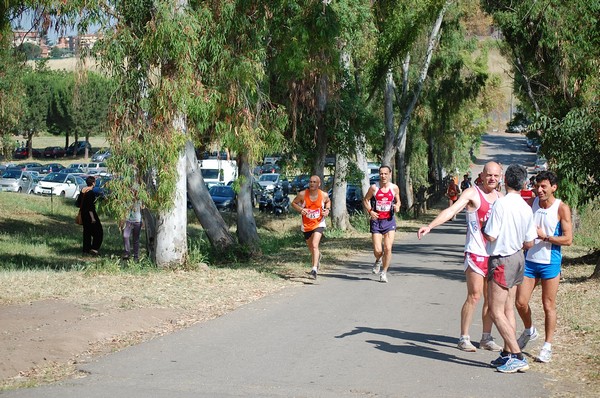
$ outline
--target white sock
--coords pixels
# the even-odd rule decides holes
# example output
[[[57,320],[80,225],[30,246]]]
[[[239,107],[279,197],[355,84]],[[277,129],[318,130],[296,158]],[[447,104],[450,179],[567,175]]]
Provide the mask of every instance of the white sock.
[[[551,343],[545,342],[542,348],[542,349],[546,349],[551,351]]]
[[[317,267],[313,266],[315,267],[312,267],[312,270],[316,272],[317,271]]]
[[[482,340],[490,340],[492,338],[491,333],[482,333]]]
[[[470,336],[468,335],[461,335],[460,338],[460,340],[470,340]]]
[[[530,328],[526,329],[527,333],[527,334],[532,335],[534,333],[535,329],[536,328],[532,325]]]

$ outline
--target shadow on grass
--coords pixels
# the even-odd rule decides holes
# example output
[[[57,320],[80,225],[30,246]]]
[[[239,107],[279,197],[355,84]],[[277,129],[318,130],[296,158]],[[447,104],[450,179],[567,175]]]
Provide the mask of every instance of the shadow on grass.
[[[114,222],[103,222],[104,236],[104,242],[101,249],[102,257],[84,256],[82,252],[82,227],[74,223],[74,217],[57,214],[51,214],[34,221],[7,219],[0,221],[0,230],[4,231],[1,244],[5,248],[0,251],[0,269],[35,269],[66,270],[79,269],[91,264],[99,264],[107,258],[120,254],[122,242],[119,230]]]

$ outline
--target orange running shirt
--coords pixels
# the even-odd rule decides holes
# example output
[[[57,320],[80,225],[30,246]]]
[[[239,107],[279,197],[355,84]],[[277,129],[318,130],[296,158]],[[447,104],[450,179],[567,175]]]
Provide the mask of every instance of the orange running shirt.
[[[304,208],[309,212],[305,215],[302,215],[302,232],[308,232],[320,227],[325,227],[325,220],[323,215],[324,199],[323,191],[318,190],[318,196],[315,201],[311,201],[310,197],[310,193],[308,189],[306,189],[304,197]]]

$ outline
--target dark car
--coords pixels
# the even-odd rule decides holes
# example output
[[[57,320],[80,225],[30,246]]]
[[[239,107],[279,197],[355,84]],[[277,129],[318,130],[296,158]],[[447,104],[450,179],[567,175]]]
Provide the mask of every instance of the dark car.
[[[42,174],[47,174],[53,172],[62,172],[60,171],[66,168],[62,165],[57,163],[50,163],[43,166],[40,172]]]
[[[14,150],[13,154],[13,158],[16,159],[26,159],[30,157],[29,149],[26,147],[21,147]],[[37,158],[43,157],[42,156],[42,152],[39,150],[34,148],[30,151],[32,152],[32,157]]]
[[[209,193],[218,210],[221,211],[232,211],[236,210],[236,205],[237,195],[232,186],[216,185],[210,188]]]
[[[61,173],[63,173],[80,175],[85,174],[85,171],[83,169],[76,167],[69,167],[62,169],[58,172]]]
[[[97,178],[96,176],[95,184],[92,190],[95,193],[98,198],[102,199],[106,198],[109,194],[110,192],[109,188],[109,183],[112,179],[112,177],[108,176],[98,176]]]
[[[92,148],[91,144],[87,141],[77,141],[73,143],[67,148],[66,154],[69,156],[83,156],[87,147],[88,151],[88,155],[92,153]]]
[[[278,173],[280,172],[280,168],[278,165],[274,164],[265,164],[261,166],[260,170],[260,174],[267,174]]]
[[[292,193],[296,193],[305,189],[308,188],[308,184],[311,176],[304,174],[294,177],[294,178],[290,184],[290,190]]]
[[[357,184],[347,184],[346,195],[346,207],[349,214],[354,214],[362,212],[363,208],[362,203],[363,196],[361,186]],[[333,198],[333,194],[332,189],[328,191],[331,201]]]
[[[48,158],[56,158],[63,157],[66,155],[66,151],[63,147],[57,146],[52,146],[50,147],[46,147],[43,152],[43,157]]]

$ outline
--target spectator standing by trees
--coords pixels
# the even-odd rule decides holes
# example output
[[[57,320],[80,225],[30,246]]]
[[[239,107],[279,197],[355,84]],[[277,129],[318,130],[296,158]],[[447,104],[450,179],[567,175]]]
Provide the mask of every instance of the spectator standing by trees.
[[[95,183],[95,179],[92,175],[86,178],[87,186],[82,189],[81,193],[77,199],[77,204],[80,208],[82,217],[83,227],[83,254],[99,255],[99,250],[102,244],[103,238],[103,228],[95,208],[96,196],[93,190]]]

